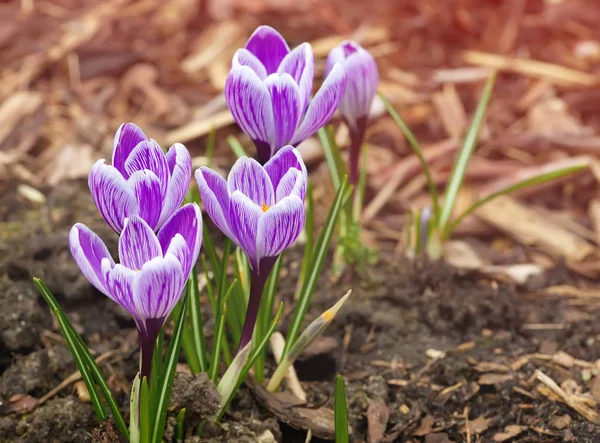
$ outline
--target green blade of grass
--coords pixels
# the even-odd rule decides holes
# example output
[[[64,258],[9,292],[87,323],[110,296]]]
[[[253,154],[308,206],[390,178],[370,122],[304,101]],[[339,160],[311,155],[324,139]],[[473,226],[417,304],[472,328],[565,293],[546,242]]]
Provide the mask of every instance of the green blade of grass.
[[[163,369],[163,356],[164,334],[164,329],[161,329],[158,335],[152,357],[152,369],[149,382],[149,387],[155,387],[160,385]],[[151,401],[150,406],[151,404],[150,416],[154,416],[155,413],[154,408],[157,402],[157,398],[156,396],[159,391],[158,389],[150,389]]]
[[[203,325],[199,293],[198,290],[198,280],[197,267],[194,265],[188,284],[188,292],[187,297],[190,303],[189,312],[190,327],[193,339],[195,354],[198,361],[198,366],[199,372],[206,372],[208,366],[205,339],[203,331]]]
[[[330,125],[330,128],[321,127],[318,131],[319,139],[322,145],[324,154],[328,165],[335,190],[337,190],[341,184],[342,179],[345,173],[345,166],[342,158],[340,149],[335,141],[335,136],[333,133],[332,135],[333,129]]]
[[[234,280],[229,287],[226,292],[219,296],[217,310],[215,317],[215,324],[216,326],[214,334],[214,339],[210,362],[209,373],[209,377],[214,383],[217,379],[221,348],[222,348],[223,339],[225,332],[225,320],[228,300],[238,280]]]
[[[368,154],[368,149],[365,144],[362,151],[362,156],[361,167],[358,184],[357,185],[357,190],[354,196],[353,209],[353,221],[355,224],[359,224],[361,215],[365,192],[366,187]]]
[[[448,224],[447,232],[445,239],[449,238],[449,237],[453,231],[464,218],[480,207],[497,197],[503,195],[532,186],[542,184],[581,170],[588,166],[586,164],[582,164],[557,170],[542,173],[538,175],[520,181],[490,194],[478,201],[462,213],[454,220]]]
[[[349,443],[348,422],[348,413],[346,401],[346,397],[344,383],[342,377],[338,374],[336,378],[336,381],[334,397],[334,417],[335,439],[335,443]]]
[[[182,348],[185,359],[188,364],[190,371],[195,374],[200,373],[200,364],[196,354],[195,346],[191,328],[188,321],[185,323],[182,338]],[[171,314],[172,318],[176,318],[181,311],[182,299],[175,306]],[[188,293],[186,284],[186,294]]]
[[[467,167],[473,152],[476,146],[480,128],[484,118],[486,109],[490,99],[496,76],[496,72],[492,72],[487,81],[481,98],[476,109],[471,123],[467,131],[462,147],[454,164],[447,186],[443,203],[437,225],[442,232],[446,232],[447,224],[448,224],[461,186],[463,182]]]
[[[232,388],[227,389],[227,397],[222,397],[222,402],[218,413],[216,417],[215,421],[219,421],[222,417],[237,391],[247,376],[259,355],[263,354],[266,351],[269,341],[277,326],[281,317],[283,310],[283,303],[280,303],[278,310],[269,328],[259,344],[257,346],[253,346],[252,350],[246,362],[237,376],[236,381]],[[220,385],[223,381],[221,379]],[[223,393],[225,390],[223,386]]]
[[[153,418],[152,437],[151,442],[156,443],[161,443],[164,433],[168,407],[172,389],[175,372],[180,352],[184,325],[187,312],[188,303],[186,298],[183,303],[181,311],[175,322],[175,327],[168,347],[163,366],[163,373],[161,379],[161,383],[159,387],[152,388],[161,390],[157,397],[156,414]]]
[[[138,373],[135,378],[133,382],[130,397],[130,428],[129,426],[130,443],[140,443],[140,402],[140,374]]]
[[[248,156],[245,151],[243,145],[239,142],[235,136],[231,135],[227,137],[227,141],[229,145],[234,153],[238,158],[242,157],[246,157]]]
[[[182,408],[178,414],[176,418],[175,437],[176,442],[179,443],[183,442],[184,440],[185,435],[184,422],[186,412],[186,408]]]
[[[407,140],[413,152],[417,157],[420,163],[426,178],[430,196],[432,200],[432,204],[435,220],[439,220],[440,216],[439,199],[439,193],[429,167],[418,142],[416,138],[412,132],[402,119],[389,100],[380,92],[379,95],[383,102],[386,109]]]
[[[306,198],[307,206],[305,228],[304,226],[305,241],[303,257],[299,276],[294,297],[297,301],[299,297],[312,259],[314,236],[314,204],[312,180],[309,178],[307,187]]]
[[[150,441],[151,433],[151,426],[153,419],[151,394],[149,388],[146,377],[143,377],[141,381],[140,398],[140,429],[139,434],[141,443]]]
[[[216,143],[216,128],[213,127],[210,131],[208,135],[207,143],[206,148],[207,165],[209,168],[213,168],[213,163],[215,147]]]
[[[315,248],[312,262],[310,266],[310,271],[302,290],[291,321],[286,339],[286,343],[283,354],[285,357],[300,333],[303,321],[307,311],[326,257],[329,251],[331,241],[348,187],[347,176],[345,176],[342,183],[337,191],[324,226],[320,234]]]

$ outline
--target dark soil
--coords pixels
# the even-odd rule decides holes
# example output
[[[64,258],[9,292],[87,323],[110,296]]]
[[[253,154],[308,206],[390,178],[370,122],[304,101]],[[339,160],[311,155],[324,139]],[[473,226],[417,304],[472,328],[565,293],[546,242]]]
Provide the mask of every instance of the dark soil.
[[[522,288],[481,279],[475,274],[458,276],[443,263],[413,262],[384,253],[378,264],[350,283],[331,284],[324,272],[311,309],[311,318],[323,312],[352,286],[353,294],[326,333],[295,366],[309,398],[308,408],[332,407],[333,379],[338,371],[345,379],[354,441],[442,442],[509,441],[509,434],[514,442],[600,442],[600,428],[553,397],[544,396],[544,386],[535,380],[535,370],[541,370],[567,391],[585,396],[591,405],[600,400],[596,360],[600,358],[600,324],[596,321],[597,305],[571,303],[564,298],[543,293],[543,281]],[[49,192],[45,206],[35,206],[19,199],[14,191],[3,191],[0,203],[0,246],[4,254],[0,262],[0,388],[1,402],[0,441],[53,442],[118,441],[112,423],[97,423],[91,404],[82,402],[72,385],[28,413],[15,412],[15,404],[26,395],[38,400],[76,370],[46,305],[35,290],[30,277],[39,276],[46,282],[95,353],[116,352],[102,367],[125,412],[132,378],[138,369],[134,323],[123,311],[92,288],[80,274],[68,251],[67,233],[74,221],[82,221],[97,231],[114,250],[117,239],[97,213],[83,183],[64,184]],[[221,425],[205,423],[203,437],[185,441],[267,441],[303,442],[307,432],[285,424],[260,404],[250,390],[244,387]],[[215,412],[219,400],[215,388],[204,375],[192,376],[183,369],[176,376],[167,435],[173,435],[174,417],[182,406],[187,409],[186,422],[190,428]],[[284,302],[290,300],[295,288],[300,253],[292,251],[286,256],[280,294]],[[555,284],[568,281],[569,275],[560,266],[545,279]],[[569,354],[571,361],[557,358],[559,351]]]

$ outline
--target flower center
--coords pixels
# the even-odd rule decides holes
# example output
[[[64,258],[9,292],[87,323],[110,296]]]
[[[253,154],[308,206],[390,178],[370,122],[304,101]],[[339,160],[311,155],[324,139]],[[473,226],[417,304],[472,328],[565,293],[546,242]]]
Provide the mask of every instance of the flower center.
[[[263,212],[267,212],[269,210],[270,206],[263,202],[261,205],[261,208]]]

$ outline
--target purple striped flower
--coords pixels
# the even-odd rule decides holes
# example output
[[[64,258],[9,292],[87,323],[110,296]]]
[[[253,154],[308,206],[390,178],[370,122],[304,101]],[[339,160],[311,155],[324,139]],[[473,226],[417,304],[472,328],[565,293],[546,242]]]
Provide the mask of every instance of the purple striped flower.
[[[180,206],[186,195],[191,178],[191,160],[188,150],[181,144],[175,143],[165,155],[160,146],[153,140],[147,138],[140,128],[130,122],[119,127],[114,140],[112,166],[105,164],[104,160],[97,161],[91,170],[88,181],[92,196],[101,214],[114,231],[120,233],[123,229],[125,219],[135,215],[140,217],[154,230],[158,230]]]
[[[244,48],[238,50],[234,56],[231,70],[227,78],[225,88],[225,98],[237,124],[255,142],[259,161],[264,165],[276,151],[289,144],[295,146],[312,135],[321,127],[327,123],[337,108],[343,94],[346,78],[342,66],[333,66],[322,86],[311,101],[314,71],[313,53],[310,44],[304,43],[291,51],[282,36],[273,28],[260,25],[252,35]]]
[[[202,218],[200,208],[195,204],[188,204],[175,211],[156,234],[146,221],[137,214],[125,219],[118,246],[119,264],[115,263],[106,246],[100,237],[83,224],[78,223],[70,230],[69,241],[72,255],[85,277],[101,292],[119,304],[132,315],[138,328],[142,358],[142,376],[149,376],[153,348],[159,332],[181,295],[192,268],[197,259],[200,250],[202,238]]]
[[[241,248],[247,255],[251,269],[251,292],[240,348],[251,338],[263,288],[267,278],[278,256],[294,243],[304,227],[305,219],[304,201],[307,183],[307,170],[298,151],[291,146],[284,146],[263,167],[256,160],[245,157],[239,158],[229,173],[227,181],[211,169],[202,167],[195,172],[202,201],[209,216],[219,229]]]
[[[339,105],[339,110],[350,130],[351,140],[349,167],[349,178],[351,183],[356,184],[358,180],[358,165],[360,153],[360,148],[363,142],[370,108],[378,87],[379,79],[377,66],[371,54],[359,45],[351,41],[345,41],[329,53],[326,66],[326,73],[333,72],[336,66],[342,63],[347,79],[345,91]]]

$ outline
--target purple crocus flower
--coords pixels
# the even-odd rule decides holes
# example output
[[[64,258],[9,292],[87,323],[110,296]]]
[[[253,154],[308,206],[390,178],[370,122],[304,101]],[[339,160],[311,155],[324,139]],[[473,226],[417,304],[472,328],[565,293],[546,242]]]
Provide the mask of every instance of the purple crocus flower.
[[[240,128],[253,140],[257,148],[258,159],[262,165],[267,162],[277,150],[288,144],[295,146],[313,134],[321,127],[327,123],[337,108],[343,94],[346,78],[342,66],[333,66],[322,86],[310,102],[314,72],[313,52],[310,44],[304,43],[291,51],[282,36],[274,29],[268,26],[259,26],[247,42],[246,47],[238,50],[233,57],[232,68],[226,80],[225,91],[226,102]]]
[[[337,65],[342,64],[347,77],[345,92],[339,106],[339,110],[350,130],[351,140],[349,168],[349,179],[352,184],[356,184],[358,180],[358,167],[360,150],[364,137],[370,108],[376,93],[379,80],[378,70],[375,61],[369,52],[353,41],[345,41],[329,53],[326,66],[326,73],[333,71]]]
[[[227,181],[211,169],[202,167],[195,172],[202,201],[209,216],[219,229],[241,248],[247,255],[251,269],[251,283],[249,303],[239,348],[245,346],[251,338],[265,282],[278,256],[286,249],[293,244],[303,229],[305,221],[304,201],[307,183],[307,171],[299,152],[291,146],[284,146],[263,167],[256,160],[245,157],[239,158],[229,173]]]
[[[125,219],[137,214],[154,230],[159,229],[181,204],[186,195],[191,177],[191,160],[188,150],[181,144],[175,143],[165,155],[160,146],[153,140],[147,138],[140,128],[130,122],[119,127],[114,140],[112,166],[105,164],[104,160],[97,161],[90,172],[88,181],[92,196],[101,214],[114,231],[120,233],[123,229]]]
[[[124,220],[124,227],[118,243],[118,253],[120,263],[116,264],[104,243],[97,234],[81,223],[74,225],[69,234],[70,249],[74,258],[85,277],[101,292],[119,304],[133,316],[138,329],[141,354],[141,376],[150,377],[152,354],[159,332],[181,295],[192,268],[197,259],[200,250],[202,238],[202,220],[200,208],[195,204],[187,204],[176,211],[164,224],[157,234],[143,218],[135,214]]]

